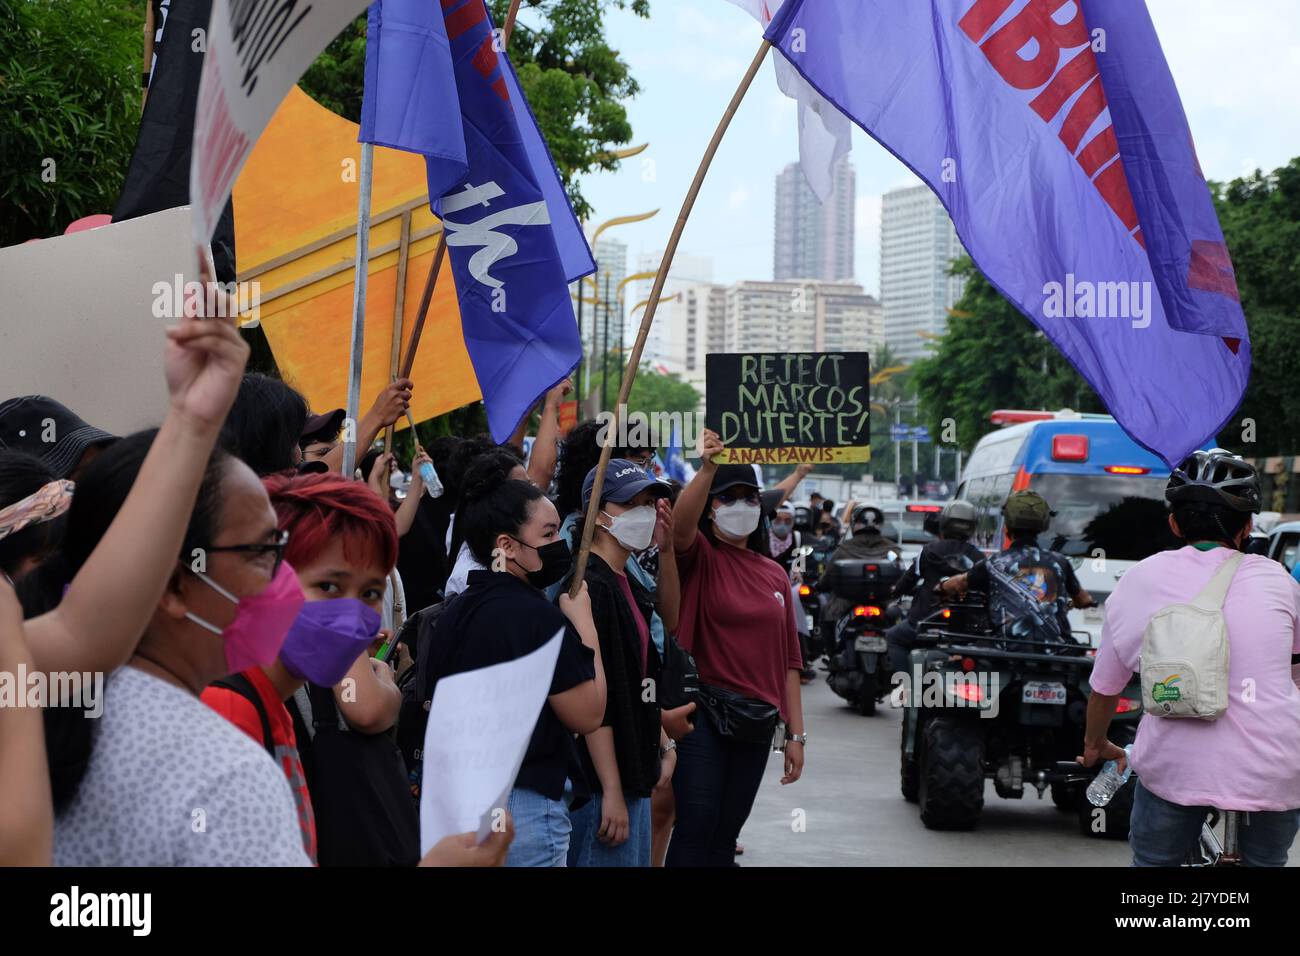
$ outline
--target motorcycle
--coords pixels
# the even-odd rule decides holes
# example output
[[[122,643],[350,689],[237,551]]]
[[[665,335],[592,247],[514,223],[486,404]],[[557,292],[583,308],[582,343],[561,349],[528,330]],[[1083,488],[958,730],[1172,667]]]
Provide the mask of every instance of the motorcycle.
[[[965,600],[941,606],[917,624],[917,640],[902,693],[904,709],[900,747],[900,785],[904,799],[919,804],[922,821],[930,829],[971,829],[977,824],[984,802],[985,779],[992,779],[998,797],[1021,800],[1027,787],[1035,788],[1040,800],[1048,790],[1057,808],[1076,815],[1080,831],[1091,836],[1126,840],[1135,781],[1130,779],[1105,808],[1093,807],[1084,797],[1088,776],[1074,762],[1084,734],[1092,659],[1088,647],[1061,633],[1049,610],[1045,610],[1020,585],[990,565],[991,589],[996,589],[991,616],[989,596],[970,591]],[[1121,747],[1133,741],[1141,711],[1140,687],[1132,682],[1123,692],[1109,737]]]
[[[821,583],[822,589],[850,603],[849,609],[830,625],[833,629],[828,642],[829,670],[826,680],[834,692],[854,706],[862,716],[871,716],[890,688],[886,664],[887,644],[884,631],[898,619],[897,607],[891,607],[893,589],[905,572],[896,562],[895,553],[891,551],[886,559],[840,560],[832,562]]]
[[[825,570],[827,561],[835,546],[830,538],[818,536],[807,539],[809,543],[802,545],[796,553],[792,570],[798,577],[797,591],[809,625],[808,645],[804,650],[805,664],[810,667],[815,660],[830,652],[823,633],[822,620],[825,602],[816,588]]]

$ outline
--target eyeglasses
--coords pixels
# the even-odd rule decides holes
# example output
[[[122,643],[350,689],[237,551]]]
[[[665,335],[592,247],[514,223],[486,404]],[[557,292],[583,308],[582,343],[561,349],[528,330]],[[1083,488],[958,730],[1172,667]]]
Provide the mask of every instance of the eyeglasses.
[[[289,538],[288,530],[275,531],[275,539],[269,542],[224,546],[210,546],[205,549],[207,553],[232,552],[254,555],[250,562],[260,567],[268,567],[272,577],[276,574],[284,559],[284,554]]]
[[[739,489],[733,488],[721,491],[715,496],[724,503],[729,504],[738,501],[743,501],[752,504],[757,504],[760,500],[760,494],[757,489],[750,488],[746,489],[743,488]]]
[[[648,451],[641,454],[635,455],[628,455],[627,459],[645,470],[652,462],[654,458],[654,451]]]

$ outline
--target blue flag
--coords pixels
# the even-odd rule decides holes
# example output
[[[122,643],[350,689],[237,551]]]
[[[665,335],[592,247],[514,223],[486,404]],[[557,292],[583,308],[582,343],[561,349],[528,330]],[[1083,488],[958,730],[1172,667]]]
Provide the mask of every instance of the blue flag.
[[[911,168],[943,200],[964,245],[988,280],[1038,326],[1094,388],[1129,435],[1173,466],[1225,426],[1240,403],[1251,368],[1248,335],[1229,257],[1177,93],[1143,0],[836,0],[832,3],[785,0],[766,35],[817,90]]]
[[[482,0],[382,0],[371,7],[367,45],[366,86],[361,139],[425,154],[432,208],[443,221],[460,308],[464,339],[485,404],[490,430],[497,441],[505,441],[541,396],[577,366],[582,349],[567,283],[596,268],[536,123],[525,101]],[[464,153],[455,152],[457,135]]]

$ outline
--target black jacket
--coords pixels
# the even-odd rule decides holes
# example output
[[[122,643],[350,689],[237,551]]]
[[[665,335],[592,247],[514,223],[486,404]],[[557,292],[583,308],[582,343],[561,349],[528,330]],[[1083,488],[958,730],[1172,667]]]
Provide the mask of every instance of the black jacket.
[[[894,589],[896,594],[914,594],[907,620],[914,626],[933,611],[937,603],[932,589],[943,579],[969,570],[984,559],[984,553],[968,542],[954,539],[942,539],[927,543]]]
[[[639,633],[633,614],[640,613],[648,629],[653,606],[651,596],[632,578],[627,579],[637,605],[637,610],[629,608],[616,574],[598,554],[591,552],[585,576],[592,608],[592,616],[599,639],[607,686],[607,707],[602,725],[613,729],[616,760],[624,793],[631,797],[648,797],[659,776],[660,709],[655,694],[646,692],[646,688],[657,688],[662,660],[653,640],[647,640],[645,679],[654,682],[644,686],[641,670]],[[600,781],[583,738],[579,740],[579,752],[588,782],[595,792],[601,791]]]

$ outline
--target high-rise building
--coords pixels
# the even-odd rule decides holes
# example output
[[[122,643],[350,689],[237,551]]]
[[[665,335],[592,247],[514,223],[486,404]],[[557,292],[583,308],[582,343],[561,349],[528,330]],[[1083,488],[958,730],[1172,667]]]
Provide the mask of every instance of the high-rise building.
[[[855,171],[846,157],[837,163],[833,173],[835,187],[825,203],[821,203],[808,185],[799,163],[789,164],[776,178],[775,196],[774,281],[794,279],[851,280],[854,274]]]
[[[651,368],[661,366],[675,372],[685,373],[689,361],[687,349],[686,312],[680,306],[685,303],[681,293],[696,286],[712,284],[713,275],[713,258],[678,252],[674,258],[660,297],[669,299],[659,304],[642,356],[642,365]],[[635,297],[629,292],[625,297],[628,307],[625,341],[628,349],[632,348],[645,308],[635,309],[638,304],[649,299],[653,284],[652,278],[635,283]],[[637,272],[643,274],[656,272],[663,256],[662,250],[640,254],[637,264]]]
[[[581,282],[585,298],[600,300],[598,304],[584,303],[582,319],[584,350],[599,365],[601,351],[619,348],[623,327],[623,317],[617,297],[619,286],[627,275],[628,248],[626,243],[614,238],[600,238],[591,249],[598,269],[590,278],[596,282],[596,289],[585,279]],[[626,306],[627,289],[624,289],[624,298]]]
[[[743,281],[726,288],[726,318],[723,348],[709,351],[783,352],[877,351],[883,339],[880,304],[854,283],[803,280],[778,282]]]
[[[943,335],[947,325],[947,312],[962,294],[965,280],[948,274],[949,267],[964,251],[951,221],[939,200],[927,185],[891,190],[883,196],[881,219],[881,302],[883,309],[885,339],[895,358],[906,364],[927,356],[932,337]]]

